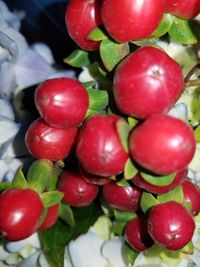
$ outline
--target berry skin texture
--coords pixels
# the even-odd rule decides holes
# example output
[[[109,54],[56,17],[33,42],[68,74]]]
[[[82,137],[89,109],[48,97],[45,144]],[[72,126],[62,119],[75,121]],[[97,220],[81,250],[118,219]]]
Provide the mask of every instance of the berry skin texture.
[[[57,160],[66,158],[69,154],[74,143],[75,139],[77,135],[77,127],[71,128],[56,128],[51,126],[47,123],[41,118],[39,118],[32,122],[27,131],[25,137],[25,142],[30,154],[34,157],[38,159],[42,159],[43,158],[51,160]]]
[[[195,223],[193,218],[190,212],[181,204],[175,201],[170,201],[165,203],[159,204],[153,207],[150,211],[147,224],[149,234],[150,234],[153,240],[162,246],[168,249],[173,250],[178,250],[182,248],[191,241],[195,227]]]
[[[116,128],[116,124],[118,120],[122,119],[121,117],[113,115],[94,115],[88,119],[84,125],[81,129],[78,136],[76,150],[76,154],[81,166],[88,172],[96,175],[110,177],[108,176],[116,175],[122,172],[124,168],[126,162],[128,158],[128,155],[122,146],[119,139]]]
[[[186,19],[191,19],[197,16],[200,12],[200,1],[198,0],[169,0],[171,1],[166,1],[166,12],[168,12],[181,18]]]
[[[43,222],[39,227],[37,230],[37,231],[41,232],[51,227],[56,223],[58,219],[59,205],[60,204],[55,204],[57,205],[54,205],[48,208],[46,216]]]
[[[26,238],[36,232],[39,224],[40,218],[42,214],[43,210],[43,204],[37,192],[31,189],[9,189],[0,194],[0,232],[2,236],[6,239],[10,241],[17,241]]]
[[[40,114],[40,115],[46,122],[52,126],[61,128],[68,127],[75,127],[82,123],[84,119],[89,106],[89,99],[88,94],[86,90],[80,82],[74,79],[70,78],[56,78],[54,79],[50,79],[45,81],[38,86],[35,92],[35,101],[36,107]]]
[[[124,233],[124,237],[127,243],[135,250],[139,252],[145,251],[146,250],[151,247],[154,243],[154,242],[150,236],[147,229],[147,221],[145,217],[146,216],[139,216],[135,218],[134,218],[128,222],[126,226],[125,227]]]
[[[139,209],[140,205],[140,200],[142,192],[139,188],[133,185],[134,186],[122,186],[115,184],[117,183],[113,181],[103,186],[103,196],[106,202],[112,207],[120,210],[129,211],[135,211]]]
[[[98,49],[99,47],[100,42],[87,39],[88,36],[90,32],[101,24],[100,11],[100,5],[99,0],[70,0],[67,6],[65,17],[65,21],[68,33],[75,43],[84,50],[90,51],[94,51]]]
[[[119,110],[123,113],[140,119],[144,119],[156,113],[166,113],[174,104],[180,96],[184,88],[184,80],[180,66],[161,49],[151,46],[147,46],[138,49],[122,61],[117,68],[114,75],[113,87],[114,99]]]
[[[181,120],[167,115],[154,115],[146,120],[137,127],[133,129],[132,133],[130,134],[129,143],[130,152],[132,159],[138,163],[142,167],[153,173],[161,175],[166,175],[178,172],[187,167],[189,163],[192,159],[194,155],[196,147],[196,143],[193,130],[188,124]]]
[[[145,0],[141,1],[135,0],[104,0],[102,3],[101,12],[101,16],[103,24],[110,35],[114,39],[119,42],[127,42],[135,40],[138,40],[149,37],[157,28],[163,16],[165,8],[165,1],[161,0],[158,1],[154,0]]]
[[[78,171],[72,170],[68,170],[63,172],[59,179],[58,184],[58,190],[64,193],[64,196],[62,200],[65,203],[71,206],[76,207],[86,206],[92,203],[96,197],[98,193],[99,189],[98,185],[88,183],[82,178],[80,173]]]

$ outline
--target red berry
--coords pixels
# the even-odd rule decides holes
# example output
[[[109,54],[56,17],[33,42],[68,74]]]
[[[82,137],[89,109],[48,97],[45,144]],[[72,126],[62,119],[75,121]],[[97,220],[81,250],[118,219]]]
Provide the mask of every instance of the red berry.
[[[31,189],[9,189],[0,194],[0,232],[3,237],[8,240],[12,241],[16,241],[21,240],[33,234],[37,230],[39,223],[43,210],[43,204],[37,192]]]
[[[79,168],[82,178],[85,179],[86,182],[93,184],[99,185],[103,185],[111,182],[112,180],[108,177],[102,177],[97,175],[91,174],[87,172],[80,166],[79,167]]]
[[[154,242],[150,236],[147,229],[147,221],[145,217],[146,216],[139,216],[135,218],[134,218],[128,222],[126,226],[125,225],[124,236],[125,239],[133,249],[139,252],[144,251],[151,247],[154,243]]]
[[[47,213],[45,218],[43,222],[39,227],[37,230],[40,231],[40,232],[45,230],[51,227],[56,223],[58,219],[59,205],[60,204],[57,204],[52,206],[47,209]]]
[[[153,207],[150,211],[148,221],[148,231],[154,241],[166,248],[172,250],[178,250],[182,248],[191,241],[195,227],[195,223],[193,218],[190,212],[181,204],[175,201],[170,201],[165,203],[159,204]]]
[[[129,211],[137,211],[140,206],[140,199],[142,191],[138,187],[134,186],[120,186],[113,181],[103,186],[103,196],[106,202],[112,207],[120,210]]]
[[[26,145],[31,155],[38,159],[45,158],[51,160],[57,160],[66,158],[69,154],[76,137],[77,133],[77,128],[56,128],[51,126],[45,122],[42,118],[38,118],[38,119],[31,123],[26,133],[25,138]]]
[[[86,90],[80,82],[74,79],[68,78],[56,78],[54,79],[47,80],[38,86],[35,92],[35,103],[38,110],[41,116],[46,122],[52,126],[61,128],[68,127],[75,127],[82,123],[84,119],[89,106],[89,99],[88,94]]]
[[[181,18],[186,19],[191,19],[197,16],[200,12],[200,1],[198,0],[169,0],[171,1],[166,1],[166,11]]]
[[[145,0],[141,1],[133,0],[104,0],[102,3],[101,14],[102,20],[105,27],[108,32],[116,41],[123,42],[128,42],[133,40],[137,40],[149,37],[157,28],[163,16],[165,7],[165,1],[161,0]]]
[[[195,152],[196,144],[193,130],[188,124],[181,120],[167,115],[154,115],[146,120],[137,127],[133,129],[129,139],[130,151],[132,157],[139,165],[148,170],[156,174],[165,175],[175,173],[187,167],[189,163],[192,159]]]
[[[93,51],[98,49],[100,42],[90,40],[87,38],[90,32],[94,29],[99,26],[101,22],[100,13],[100,5],[98,0],[70,0],[67,6],[65,17],[65,21],[68,32],[71,38],[75,41],[78,46],[85,50]]]
[[[182,72],[180,66],[161,49],[151,46],[147,46],[138,49],[123,60],[119,66],[118,66],[114,75],[113,89],[115,101],[117,106],[122,113],[135,117],[143,119],[148,117],[156,113],[166,113],[174,104],[180,96],[184,88],[184,82]]]
[[[88,205],[92,203],[96,197],[98,193],[98,189],[99,189],[98,185],[87,183],[81,176],[80,172],[73,170],[68,170],[63,172],[59,179],[58,186],[58,190],[64,193],[64,198],[61,200],[69,205],[76,207]]]
[[[125,164],[128,158],[128,155],[125,151],[121,144],[117,133],[116,126],[117,121],[122,119],[121,117],[113,115],[94,115],[88,119],[84,125],[80,130],[77,142],[76,153],[78,159],[82,167],[88,172],[97,175],[106,177],[119,174],[123,171]]]

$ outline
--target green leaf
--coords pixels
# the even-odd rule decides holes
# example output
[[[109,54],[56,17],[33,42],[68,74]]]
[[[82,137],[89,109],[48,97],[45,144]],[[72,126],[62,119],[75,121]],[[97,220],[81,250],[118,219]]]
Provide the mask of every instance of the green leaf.
[[[181,186],[177,186],[176,188],[166,193],[158,195],[157,198],[158,199],[160,203],[164,203],[172,200],[176,201],[180,203],[183,203],[184,201],[184,197],[183,190]]]
[[[75,222],[73,214],[73,212],[70,206],[66,204],[61,202],[61,204],[59,210],[59,217],[71,227],[74,227],[75,226]]]
[[[21,167],[16,173],[13,179],[12,183],[12,187],[15,188],[27,188],[28,186],[27,180],[26,179],[23,173]]]
[[[132,129],[133,128],[134,128],[138,122],[138,120],[132,117],[128,117],[128,123]]]
[[[131,264],[134,264],[135,260],[139,253],[134,250],[133,251],[133,247],[132,249],[129,244],[125,243],[124,243],[122,248],[122,252],[126,261],[127,261],[127,266],[129,266],[131,262]]]
[[[159,186],[165,186],[171,184],[174,179],[176,175],[177,174],[173,174],[164,176],[157,176],[157,175],[155,176],[151,174],[144,172],[140,172],[140,174],[143,178],[146,181],[151,184]]]
[[[87,37],[87,39],[95,41],[99,41],[104,40],[108,38],[106,34],[105,34],[103,30],[98,27],[97,27],[91,32],[90,33]]]
[[[73,67],[77,67],[79,68],[87,66],[91,63],[90,59],[89,52],[79,49],[77,49],[73,51],[68,57],[64,59],[64,62]]]
[[[136,213],[127,211],[122,211],[117,209],[113,209],[114,213],[114,214],[116,221],[125,222],[127,222],[136,217],[137,217]]]
[[[115,41],[108,39],[106,39],[102,41],[100,45],[100,55],[103,63],[105,67],[108,71],[112,71],[114,68],[123,58],[129,54],[129,47],[128,43],[121,43],[113,42]]]
[[[131,159],[129,157],[125,165],[124,172],[124,178],[127,180],[134,178],[135,175],[137,174],[138,170]]]
[[[148,211],[151,208],[156,205],[160,203],[151,193],[143,192],[142,195],[140,202],[140,204],[141,208],[144,213]]]
[[[192,45],[197,43],[197,38],[193,32],[191,27],[190,25],[190,21],[188,20],[182,19],[174,16],[173,18],[173,22],[170,27],[168,32],[170,37],[172,40],[180,43],[186,45]]]
[[[123,221],[114,221],[112,224],[111,229],[110,229],[113,234],[114,232],[114,234],[119,236],[123,236],[124,230],[125,225],[126,227],[127,222]]]
[[[64,193],[59,191],[48,191],[50,192],[45,192],[41,194],[41,197],[44,207],[47,208],[54,205],[59,203],[62,199],[64,195]]]
[[[50,178],[53,174],[54,171],[52,162],[49,160],[45,159],[41,159],[33,162],[29,168],[27,175],[27,179],[28,185],[29,187],[34,189],[39,192],[43,192],[46,188],[48,184]]]
[[[10,188],[12,188],[12,182],[7,181],[5,182],[0,182],[0,192]]]
[[[118,186],[131,187],[131,186],[127,180],[123,179],[122,179],[117,182],[116,183]]]
[[[191,241],[183,247],[180,251],[181,252],[188,255],[193,255],[194,249],[194,245],[192,241]]]
[[[167,33],[170,28],[171,24],[172,26],[173,20],[173,16],[171,14],[167,13],[165,14],[164,14],[163,18],[160,24],[157,29],[153,34],[153,36],[158,37],[160,37]]]
[[[194,133],[195,133],[196,142],[200,142],[200,126],[199,126],[195,129]]]
[[[119,138],[122,145],[124,149],[127,153],[129,152],[129,148],[128,141],[129,135],[131,128],[127,122],[125,120],[121,119],[116,122],[116,127]]]

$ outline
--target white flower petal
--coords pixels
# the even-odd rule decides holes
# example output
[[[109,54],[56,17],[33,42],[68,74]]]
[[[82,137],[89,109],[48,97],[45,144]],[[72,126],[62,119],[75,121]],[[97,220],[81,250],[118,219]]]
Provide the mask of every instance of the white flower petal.
[[[55,61],[51,50],[46,44],[42,43],[35,43],[31,46],[31,50],[32,49],[38,54],[45,59],[45,61],[49,63],[50,65],[54,63]]]
[[[108,260],[110,265],[114,267],[125,267],[127,266],[125,262],[124,261],[122,250],[122,246],[124,242],[122,238],[118,237],[115,237],[110,240],[104,242],[102,249],[102,255]]]
[[[14,120],[15,116],[14,112],[13,111],[12,107],[9,101],[5,99],[0,99],[0,112],[1,116],[3,116],[9,118],[10,120]]]
[[[16,123],[11,120],[4,117],[0,115],[0,145],[1,145],[6,142],[11,140],[18,132],[20,127],[20,125]]]
[[[0,261],[3,261],[9,254],[9,253],[5,248],[4,244],[0,243]]]
[[[78,79],[80,82],[85,83],[91,81],[95,80],[94,79],[89,72],[88,68],[83,68],[83,71],[79,74]]]
[[[103,243],[103,240],[95,234],[91,232],[86,233],[88,234],[81,235],[75,240],[70,242],[69,245],[69,251],[73,265],[76,267],[106,267],[107,263],[106,259],[101,256],[100,250]]]
[[[0,64],[0,97],[3,98],[10,98],[16,86],[16,82],[15,75],[14,65],[11,63],[6,61]]]
[[[17,265],[21,260],[21,258],[19,254],[15,253],[14,253],[12,254],[11,254],[7,257],[4,259],[5,263],[9,265],[11,265],[15,264],[16,267]]]
[[[179,103],[175,105],[168,113],[168,115],[169,115],[176,118],[180,119],[186,122],[188,121],[188,115],[187,108],[186,104],[182,103]]]
[[[188,166],[191,171],[197,173],[195,172],[200,172],[200,144],[199,142],[196,146],[196,149],[195,154],[191,162],[190,162],[189,166]]]
[[[36,251],[36,252],[31,255],[31,256],[27,258],[17,265],[17,267],[39,267],[38,263],[38,259],[40,255],[41,252],[40,251]]]
[[[39,257],[39,263],[40,267],[49,267],[49,265],[44,254],[45,253],[41,253]]]

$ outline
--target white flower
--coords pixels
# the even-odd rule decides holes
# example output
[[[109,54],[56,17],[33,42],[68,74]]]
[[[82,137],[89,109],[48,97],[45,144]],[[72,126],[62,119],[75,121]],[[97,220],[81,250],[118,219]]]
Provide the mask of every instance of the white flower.
[[[168,113],[168,115],[169,115],[176,118],[180,119],[186,122],[188,121],[188,115],[187,106],[183,103],[179,103],[175,105]]]

